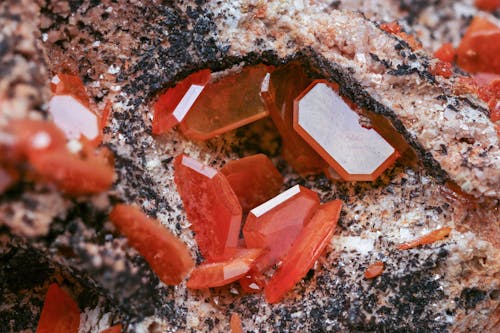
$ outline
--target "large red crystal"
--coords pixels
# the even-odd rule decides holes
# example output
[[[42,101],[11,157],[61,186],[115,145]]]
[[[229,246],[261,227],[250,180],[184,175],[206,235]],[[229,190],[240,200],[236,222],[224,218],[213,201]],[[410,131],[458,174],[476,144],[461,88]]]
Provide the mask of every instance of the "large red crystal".
[[[254,248],[264,248],[270,250],[260,257],[256,264],[257,271],[262,272],[277,262],[288,251],[305,224],[310,218],[319,205],[319,199],[316,193],[299,185],[297,185],[291,188],[259,206],[251,210],[247,218],[243,231],[244,238],[247,246]]]
[[[270,199],[279,193],[281,186],[283,182],[283,178],[270,159],[265,154],[258,154],[235,160],[230,161],[224,165],[220,172],[224,174],[238,198],[242,207],[243,211],[247,211]]]
[[[110,215],[110,219],[120,232],[126,236],[130,245],[136,249],[146,260],[162,282],[168,285],[175,285],[179,284],[195,265],[186,245],[155,220],[149,218],[136,207],[121,204],[114,207]]]
[[[330,241],[333,235],[341,211],[342,201],[338,200],[334,200],[319,207],[309,222],[300,233],[293,245],[284,258],[280,267],[265,287],[265,296],[268,303],[277,303],[285,294],[289,290],[307,274]]]
[[[99,137],[101,128],[100,127],[101,123],[98,114],[96,114],[90,104],[89,99],[82,81],[78,76],[60,73],[55,75],[51,82],[51,87],[54,94],[49,103],[49,111],[53,118],[56,125],[63,130],[66,136],[70,139],[79,139],[82,135],[88,139],[93,140]]]
[[[194,104],[211,78],[211,70],[205,69],[190,75],[160,96],[158,100],[154,105],[154,114],[152,124],[152,132],[157,135],[165,133],[182,121]]]
[[[262,85],[272,68],[262,65],[244,67],[240,72],[232,74],[222,77],[216,81],[208,83],[205,88],[188,113],[180,124],[180,128],[185,136],[191,139],[200,140],[206,140],[255,121],[268,115],[268,111],[261,100],[260,93]]]
[[[45,298],[44,304],[37,327],[36,333],[77,333],[79,329],[80,319],[80,310],[77,305],[69,295],[56,284],[51,284]]]
[[[500,74],[500,54],[499,50],[500,40],[500,27],[494,23],[489,21],[485,18],[477,16],[472,21],[457,49],[457,64],[465,70],[473,73],[478,72],[488,72]]]
[[[262,254],[263,250],[261,249],[238,249],[235,254],[228,259],[220,262],[215,262],[203,264],[195,268],[192,272],[189,279],[186,284],[187,287],[193,289],[200,289],[224,286],[239,279],[251,270],[257,258]]]
[[[300,64],[291,63],[276,70],[271,74],[269,88],[262,91],[262,96],[270,113],[272,119],[282,138],[282,156],[297,172],[303,175],[321,172],[327,165],[321,157],[297,134],[293,128],[293,101],[312,81],[307,75]]]
[[[209,260],[217,260],[223,257],[226,249],[237,247],[242,217],[242,210],[238,199],[224,175],[216,170],[188,156],[180,155],[175,160],[175,170],[174,179],[183,202],[185,211],[195,233],[195,238],[204,257]]]

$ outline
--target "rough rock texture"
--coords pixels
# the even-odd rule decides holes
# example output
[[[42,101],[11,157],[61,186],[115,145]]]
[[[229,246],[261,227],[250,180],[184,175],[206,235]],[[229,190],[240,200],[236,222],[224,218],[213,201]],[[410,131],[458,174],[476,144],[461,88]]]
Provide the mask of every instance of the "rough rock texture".
[[[307,1],[234,1],[230,2],[180,1],[36,1],[21,1],[18,21],[5,14],[16,9],[15,0],[0,8],[0,22],[13,32],[19,24],[29,25],[32,33],[20,38],[34,47],[42,40],[45,62],[36,51],[30,57],[18,52],[14,42],[0,49],[0,64],[11,58],[19,59],[19,73],[30,76],[24,80],[34,85],[35,99],[10,94],[0,95],[0,103],[25,101],[22,110],[43,109],[50,75],[62,70],[81,75],[93,100],[100,105],[112,101],[112,113],[103,142],[114,152],[118,178],[112,190],[99,196],[76,198],[58,197],[52,190],[25,181],[0,197],[0,222],[4,227],[0,246],[1,332],[35,329],[42,299],[49,282],[67,276],[65,284],[76,296],[87,291],[90,296],[78,303],[84,308],[80,332],[96,332],[119,320],[129,332],[228,332],[230,313],[239,312],[246,331],[294,331],[445,332],[494,332],[498,329],[499,289],[499,172],[499,144],[483,105],[475,96],[453,96],[451,81],[433,77],[428,71],[430,57],[422,51],[412,52],[404,42],[384,32],[361,14],[334,10],[348,6],[348,1],[317,1],[313,7]],[[219,168],[229,159],[260,151],[269,153],[286,179],[285,189],[298,183],[319,192],[323,201],[338,197],[345,201],[339,227],[329,249],[303,281],[279,305],[267,305],[261,295],[241,296],[238,286],[194,292],[161,284],[142,258],[130,248],[107,220],[109,209],[114,202],[136,203],[188,244],[197,260],[201,260],[173,181],[173,158],[183,152]],[[208,67],[215,71],[260,62],[279,64],[292,59],[300,60],[313,76],[338,80],[343,93],[367,109],[387,116],[415,149],[422,164],[400,162],[374,183],[333,183],[323,176],[300,178],[279,157],[279,139],[267,119],[204,143],[188,141],[175,131],[160,137],[151,136],[152,105],[158,93],[195,70]],[[425,3],[401,9],[408,1],[385,1],[386,7],[371,1],[357,1],[373,21],[386,21],[398,15],[434,10]],[[448,239],[415,250],[397,251],[396,245],[444,225],[455,228]],[[488,196],[476,202],[456,196],[442,182],[451,177],[467,191]],[[364,268],[380,259],[387,266],[382,276],[373,280],[363,279]],[[20,81],[13,71],[0,77],[0,92]],[[10,109],[0,104],[0,119],[6,119]],[[34,229],[38,238],[16,238],[13,232],[29,237]],[[53,210],[44,210],[51,199],[57,202]],[[451,1],[439,1],[439,6],[450,9]],[[22,279],[28,275],[40,276],[39,281]],[[28,223],[23,216],[35,216],[35,223]],[[423,43],[432,50],[434,43]],[[460,6],[471,8],[465,0]],[[21,216],[17,222],[9,216]]]

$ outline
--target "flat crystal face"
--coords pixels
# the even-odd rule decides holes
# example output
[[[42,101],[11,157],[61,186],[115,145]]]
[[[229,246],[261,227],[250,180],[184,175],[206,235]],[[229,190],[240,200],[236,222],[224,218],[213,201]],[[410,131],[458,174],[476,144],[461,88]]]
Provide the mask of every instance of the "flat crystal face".
[[[344,100],[331,85],[323,81],[313,83],[297,100],[294,117],[294,128],[345,180],[373,180],[386,168],[380,169],[385,163],[389,166],[397,156],[395,149],[380,135],[375,130],[362,127],[359,122],[360,117]]]
[[[99,134],[99,128],[98,119],[95,113],[81,103],[71,95],[57,95],[52,97],[49,104],[49,111],[53,118],[55,123],[66,135],[68,139],[79,139],[81,135],[82,135],[91,140],[95,139]]]

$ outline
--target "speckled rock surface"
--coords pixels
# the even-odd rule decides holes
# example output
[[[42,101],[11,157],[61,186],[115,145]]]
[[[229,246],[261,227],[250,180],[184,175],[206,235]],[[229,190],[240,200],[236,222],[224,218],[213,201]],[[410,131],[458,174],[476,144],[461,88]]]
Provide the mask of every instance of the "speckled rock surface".
[[[10,28],[21,22],[30,26],[31,36],[18,37],[41,49],[28,57],[11,45],[0,49],[0,64],[17,55],[21,73],[32,75],[24,80],[33,83],[36,99],[22,110],[39,110],[34,113],[43,117],[50,75],[62,70],[81,75],[93,100],[100,106],[112,101],[112,115],[105,132],[104,144],[114,152],[118,179],[110,192],[91,197],[67,198],[41,185],[23,182],[0,198],[0,221],[2,236],[0,246],[1,332],[35,330],[43,295],[50,282],[61,281],[78,299],[83,311],[80,332],[98,332],[114,322],[121,322],[129,332],[228,332],[230,313],[239,312],[246,331],[290,332],[298,331],[387,332],[494,332],[498,329],[500,274],[498,193],[500,181],[498,137],[494,136],[483,106],[474,96],[453,96],[450,82],[428,74],[430,58],[424,51],[413,52],[402,41],[379,30],[376,25],[359,14],[334,9],[361,9],[374,23],[400,17],[413,29],[421,29],[422,12],[433,10],[424,3],[410,15],[399,1],[384,1],[383,8],[371,1],[316,1],[314,7],[305,1],[213,1],[48,1],[24,2],[17,21],[2,15],[18,7],[1,7],[0,18]],[[187,243],[197,260],[201,260],[173,181],[173,157],[184,152],[218,168],[226,160],[262,151],[271,156],[286,180],[283,190],[298,183],[319,192],[322,202],[336,197],[345,201],[339,227],[325,255],[280,305],[267,305],[261,295],[243,296],[237,285],[206,291],[187,291],[184,284],[170,288],[161,283],[142,259],[111,226],[106,215],[114,202],[136,203]],[[415,149],[421,163],[399,162],[374,183],[333,183],[323,176],[300,178],[279,157],[280,142],[268,119],[203,143],[188,141],[175,131],[160,137],[151,136],[151,105],[158,93],[196,69],[208,67],[215,71],[260,62],[279,64],[294,59],[300,60],[313,76],[338,80],[342,92],[367,109],[387,116]],[[398,252],[396,245],[444,225],[455,228],[447,240],[416,249]],[[442,183],[450,177],[468,191],[485,197],[473,206],[452,195]],[[386,270],[382,276],[371,281],[363,278],[364,269],[377,259],[385,262]],[[18,81],[11,73],[0,78],[0,91]],[[438,42],[423,35],[423,45],[432,51]],[[9,108],[0,103],[0,119],[7,119]],[[9,102],[23,101],[23,95],[7,94]],[[449,10],[452,1],[441,1],[438,5]],[[21,277],[34,274],[40,278],[27,281]],[[459,4],[474,13],[467,0]],[[450,24],[462,24],[460,19],[450,19]],[[34,265],[21,265],[29,257]]]

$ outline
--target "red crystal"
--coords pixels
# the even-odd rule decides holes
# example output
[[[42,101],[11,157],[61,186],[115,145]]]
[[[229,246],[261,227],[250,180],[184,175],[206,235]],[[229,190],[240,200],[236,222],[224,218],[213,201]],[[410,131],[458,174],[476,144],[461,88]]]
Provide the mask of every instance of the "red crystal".
[[[500,43],[500,28],[496,24],[489,21],[485,18],[477,16],[472,21],[457,49],[457,64],[466,71],[473,72],[488,72],[500,74],[500,54],[498,46]]]
[[[240,72],[222,77],[217,81],[208,83],[205,88],[188,113],[180,124],[180,128],[185,136],[191,139],[198,140],[206,140],[250,123],[267,116],[268,112],[260,98],[261,87],[272,68],[262,65],[257,65],[243,68]]]
[[[76,333],[79,331],[80,317],[80,310],[77,305],[69,295],[56,284],[51,284],[45,298],[44,304],[37,327],[36,333]]]
[[[277,303],[285,294],[289,290],[307,274],[330,241],[333,235],[341,211],[342,201],[338,200],[334,200],[319,207],[310,220],[300,233],[293,245],[282,261],[282,264],[265,287],[265,297],[268,303]]]
[[[49,103],[49,110],[57,126],[62,129],[66,136],[70,139],[79,139],[81,135],[85,136],[87,139],[92,140],[98,138],[101,132],[100,124],[100,120],[98,116],[92,109],[83,83],[79,77],[73,75],[63,74],[56,74],[50,83],[54,94]]]
[[[451,63],[449,62],[439,61],[433,64],[432,64],[430,69],[430,73],[436,76],[441,76],[445,78],[450,78],[453,73],[453,67]]]
[[[450,43],[444,43],[439,49],[435,51],[434,56],[440,60],[446,62],[453,62],[455,55],[455,50],[452,44]]]
[[[230,258],[221,262],[215,262],[203,264],[195,268],[192,272],[189,279],[186,284],[187,287],[193,289],[201,289],[224,286],[239,279],[251,270],[256,260],[262,253],[262,249],[240,249]]]
[[[494,11],[500,8],[500,1],[498,0],[475,0],[475,6],[479,8],[486,11]]]
[[[364,128],[360,123],[360,117],[356,111],[356,106],[350,101],[343,98],[338,92],[339,86],[324,80],[316,80],[300,95],[296,99],[294,105],[294,128],[328,163],[345,181],[373,181],[385,171],[399,156],[398,152],[377,132],[373,129]]]
[[[239,283],[243,291],[248,294],[258,293],[263,291],[266,285],[264,276],[260,273],[256,271],[252,270],[251,270],[244,276],[238,280]]]
[[[243,229],[243,233],[247,247],[270,249],[258,261],[255,268],[261,273],[277,262],[289,249],[306,222],[307,222],[319,205],[319,199],[316,193],[300,185],[296,185],[268,201],[250,211]]]
[[[370,279],[374,278],[382,274],[384,269],[384,263],[379,261],[377,261],[369,266],[366,270],[364,274],[365,278]]]
[[[152,124],[152,128],[153,134],[159,135],[165,133],[182,121],[185,117],[202,92],[205,86],[209,81],[211,77],[211,73],[209,69],[205,69],[190,75],[160,96],[158,100],[154,105],[154,114]]]
[[[120,232],[126,236],[130,245],[136,249],[146,260],[162,282],[168,285],[175,285],[179,284],[194,266],[194,262],[186,245],[155,220],[149,218],[136,207],[121,204],[114,207],[110,215],[110,219]]]
[[[175,170],[174,179],[183,202],[185,211],[195,233],[195,238],[204,257],[209,260],[217,260],[223,257],[226,249],[237,247],[242,217],[242,210],[237,197],[223,174],[212,168],[205,165],[194,159],[184,155],[180,155],[175,160],[174,166]]]
[[[273,197],[279,193],[283,182],[283,178],[279,172],[274,166],[271,160],[265,154],[258,154],[235,160],[230,161],[224,165],[220,172],[225,175],[227,179],[238,198],[242,208],[246,212]]]
[[[262,91],[262,96],[270,113],[272,119],[282,138],[282,156],[294,169],[294,170],[302,175],[321,172],[327,165],[321,157],[297,134],[293,128],[293,100],[312,82],[299,64],[291,63],[278,69],[271,74],[269,89]]]

